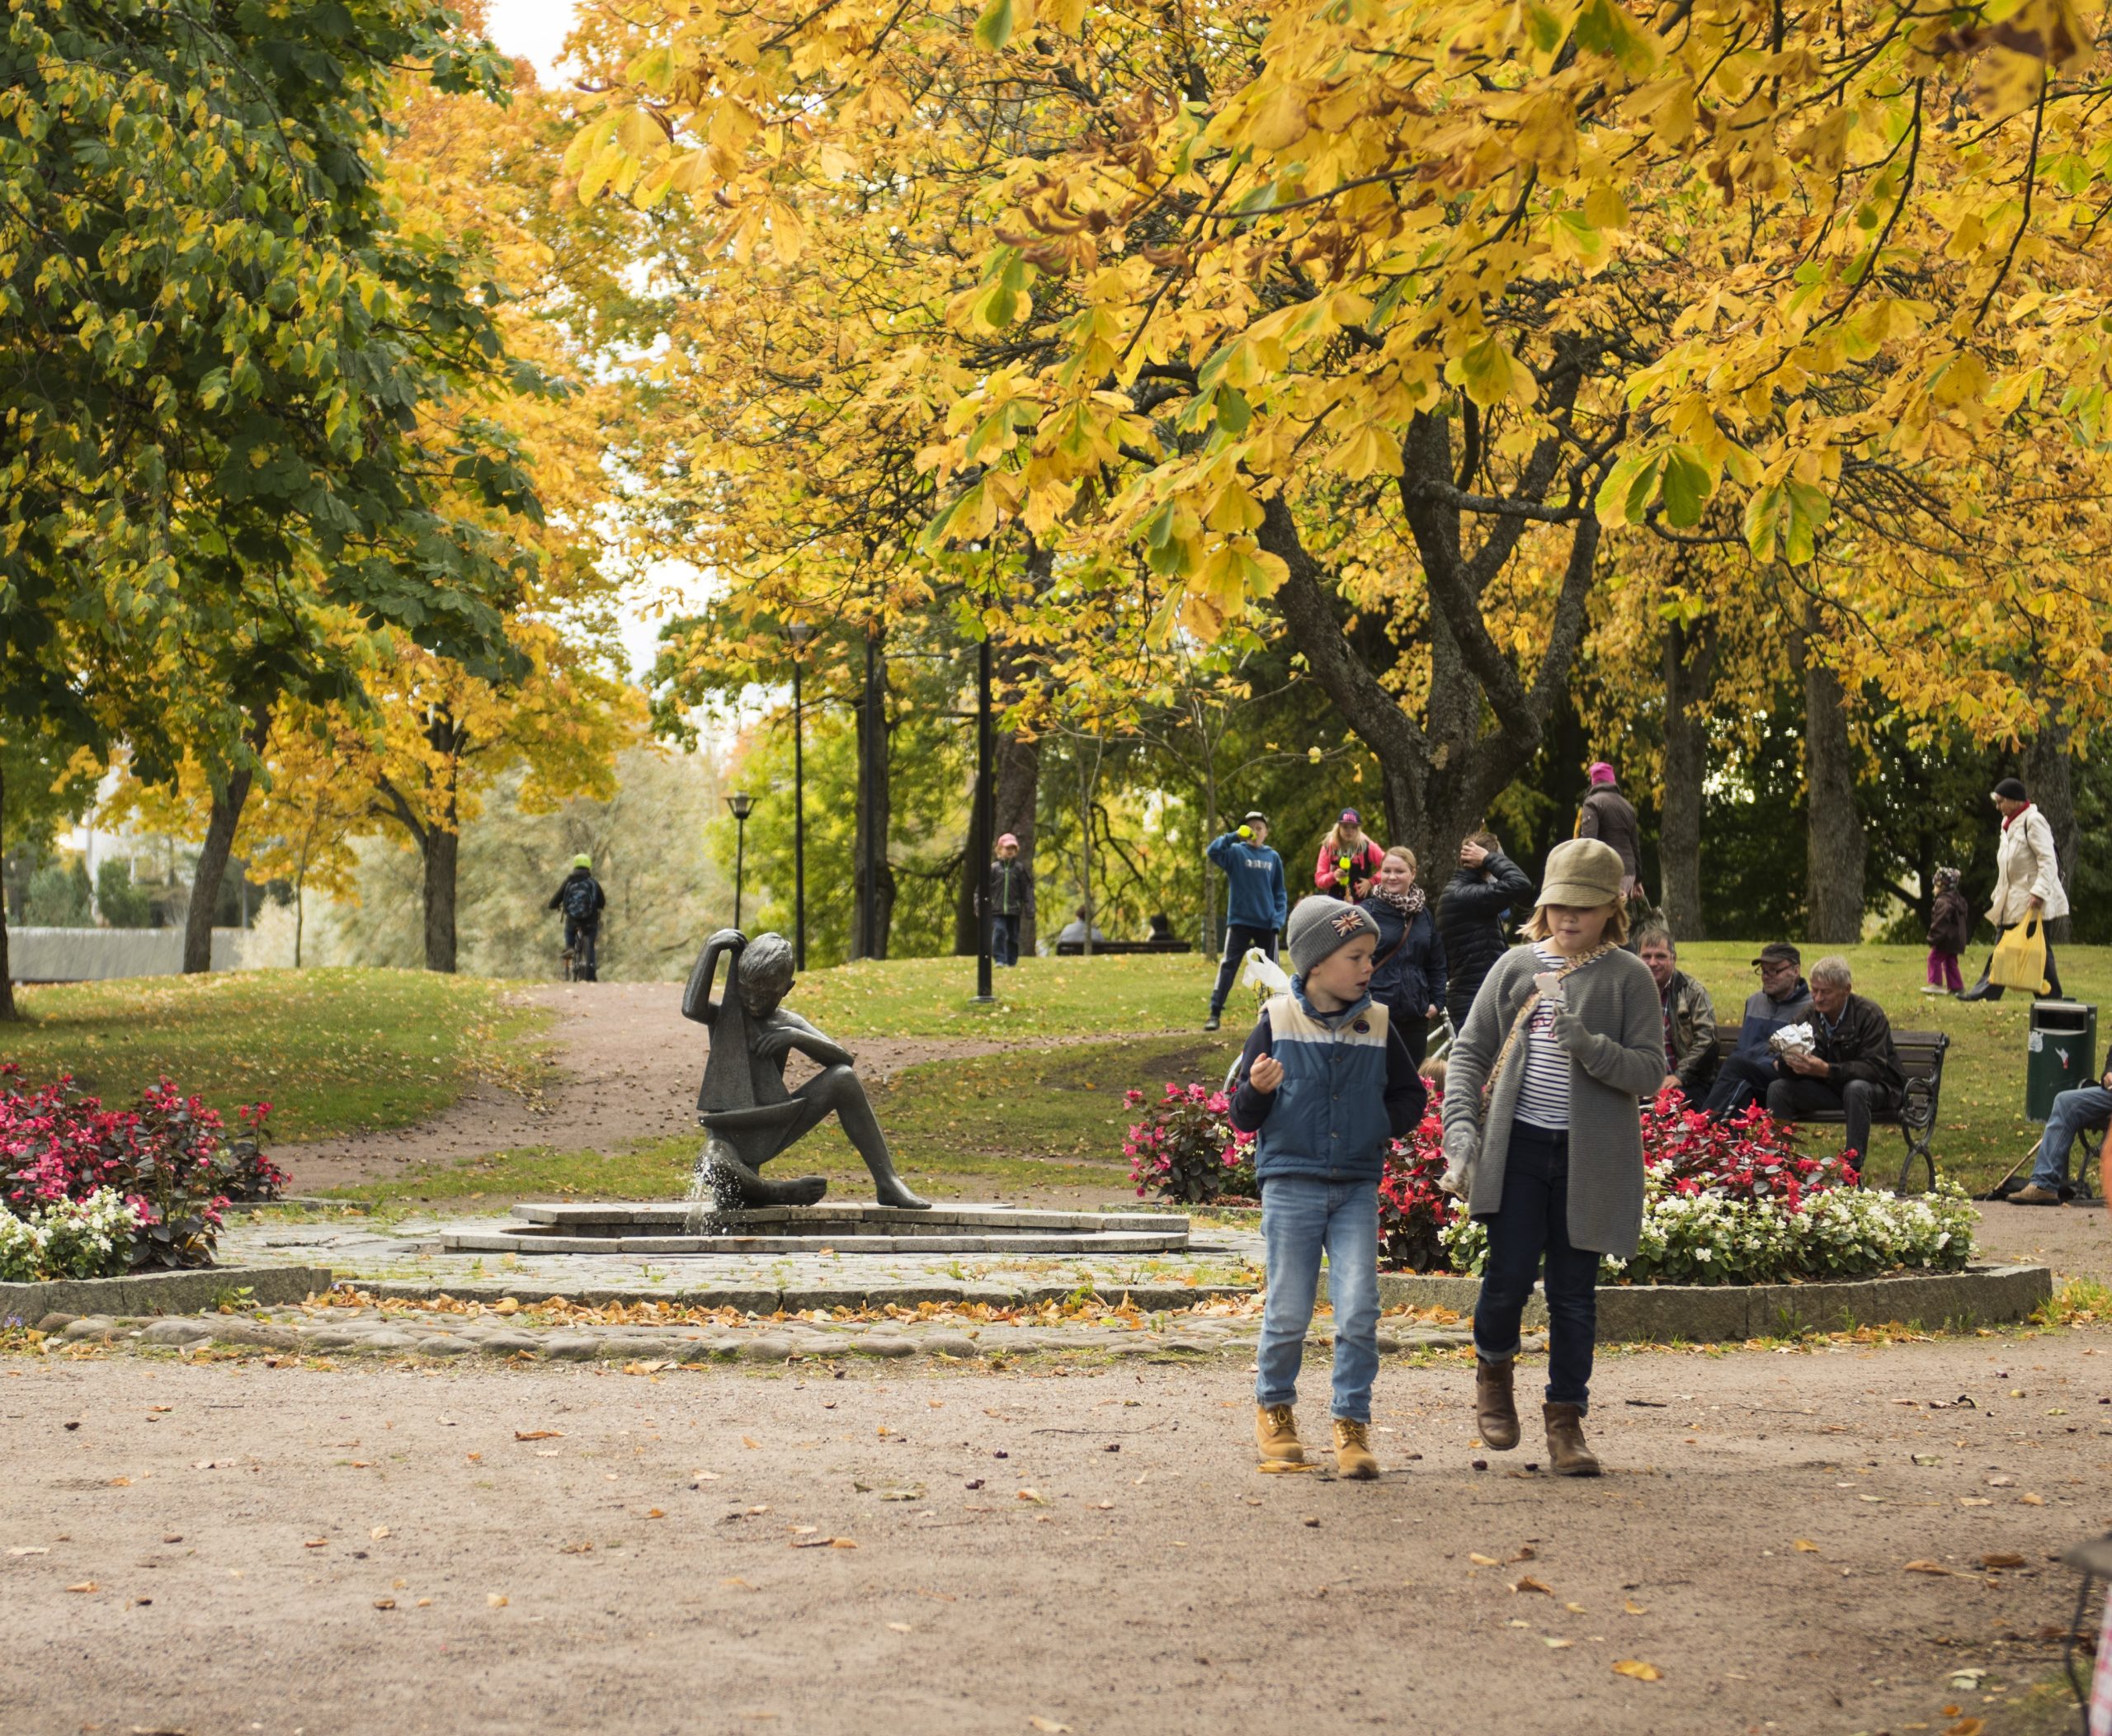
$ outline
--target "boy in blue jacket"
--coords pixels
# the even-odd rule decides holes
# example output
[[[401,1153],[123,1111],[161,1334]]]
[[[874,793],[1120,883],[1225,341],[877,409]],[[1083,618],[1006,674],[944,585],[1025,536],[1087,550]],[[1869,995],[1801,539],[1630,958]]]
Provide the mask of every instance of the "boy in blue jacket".
[[[1261,1196],[1268,1284],[1257,1361],[1256,1439],[1264,1466],[1304,1462],[1293,1412],[1304,1339],[1314,1309],[1322,1253],[1326,1252],[1335,1326],[1332,1411],[1337,1474],[1366,1480],[1379,1472],[1370,1445],[1370,1393],[1378,1368],[1377,1189],[1388,1142],[1410,1133],[1422,1116],[1426,1091],[1407,1043],[1368,992],[1379,931],[1369,912],[1327,896],[1305,898],[1289,918],[1288,941],[1294,972],[1291,992],[1270,998],[1242,1052],[1230,1119],[1238,1130],[1258,1133],[1254,1164]]]
[[[1285,923],[1289,907],[1280,857],[1265,844],[1269,828],[1266,815],[1250,810],[1236,832],[1222,834],[1207,847],[1208,859],[1228,874],[1228,923],[1222,959],[1204,1031],[1219,1030],[1222,1012],[1241,960],[1249,948],[1259,946],[1272,961],[1276,956],[1277,933]]]

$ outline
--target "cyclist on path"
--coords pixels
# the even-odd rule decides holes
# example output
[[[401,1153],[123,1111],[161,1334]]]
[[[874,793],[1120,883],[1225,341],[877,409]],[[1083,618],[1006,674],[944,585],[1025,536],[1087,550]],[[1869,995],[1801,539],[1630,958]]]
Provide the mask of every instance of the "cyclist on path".
[[[545,908],[563,913],[566,948],[574,955],[574,979],[590,982],[596,980],[596,951],[601,914],[607,902],[604,890],[592,872],[592,856],[585,852],[576,856],[571,870]]]

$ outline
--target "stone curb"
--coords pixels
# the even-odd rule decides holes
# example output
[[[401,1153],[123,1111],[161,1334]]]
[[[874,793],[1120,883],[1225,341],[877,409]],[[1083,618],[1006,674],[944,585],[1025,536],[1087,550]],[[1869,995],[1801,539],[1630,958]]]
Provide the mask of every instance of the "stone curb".
[[[1932,1328],[1964,1329],[2022,1321],[2053,1295],[2052,1271],[2038,1265],[1976,1266],[1959,1272],[1902,1274],[1871,1279],[1753,1285],[1601,1285],[1597,1293],[1597,1335],[1600,1342],[1724,1342],[1807,1331],[1837,1331],[1894,1323]],[[1379,1292],[1382,1306],[1441,1307],[1471,1315],[1479,1289],[1478,1278],[1420,1274],[1381,1274]],[[1543,1295],[1537,1286],[1524,1314],[1526,1326],[1543,1329],[1547,1319]],[[1324,1272],[1318,1294],[1327,1295]]]
[[[760,1315],[842,1308],[915,1307],[925,1303],[1013,1307],[1065,1300],[1080,1292],[1078,1282],[1022,1285],[969,1282],[798,1287],[782,1289],[662,1285],[587,1285],[559,1290],[531,1282],[453,1284],[420,1281],[365,1281],[347,1275],[340,1280],[344,1285],[373,1295],[417,1300],[446,1296],[457,1300],[492,1303],[512,1297],[524,1304],[559,1300],[585,1306],[648,1301],[700,1309],[729,1308]],[[1254,1285],[1091,1285],[1094,1293],[1113,1303],[1127,1295],[1134,1306],[1145,1312],[1179,1311],[1201,1303],[1252,1295]]]
[[[235,1290],[248,1290],[248,1301],[265,1306],[290,1305],[330,1289],[333,1276],[328,1268],[302,1267],[243,1267],[136,1274],[109,1278],[0,1284],[0,1322],[16,1320],[31,1327],[47,1314],[56,1313],[82,1316],[197,1314],[214,1310]]]

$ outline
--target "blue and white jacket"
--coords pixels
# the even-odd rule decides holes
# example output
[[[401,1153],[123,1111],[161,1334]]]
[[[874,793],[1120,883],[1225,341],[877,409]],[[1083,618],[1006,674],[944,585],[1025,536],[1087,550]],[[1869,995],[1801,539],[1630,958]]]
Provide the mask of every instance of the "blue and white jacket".
[[[1423,1116],[1427,1091],[1402,1035],[1391,1026],[1386,1008],[1367,998],[1338,1013],[1322,1014],[1307,1000],[1301,975],[1288,993],[1270,997],[1242,1051],[1230,1118],[1235,1129],[1259,1133],[1254,1167],[1260,1184],[1290,1174],[1331,1182],[1378,1182],[1388,1140],[1410,1134]],[[1256,1090],[1248,1079],[1254,1062],[1267,1054],[1285,1067],[1285,1077],[1273,1093]]]

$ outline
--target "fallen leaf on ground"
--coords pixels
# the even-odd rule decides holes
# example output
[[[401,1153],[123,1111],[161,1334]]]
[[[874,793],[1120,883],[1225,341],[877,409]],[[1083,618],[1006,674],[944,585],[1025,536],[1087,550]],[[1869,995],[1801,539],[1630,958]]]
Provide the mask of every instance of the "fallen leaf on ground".
[[[563,1432],[552,1429],[538,1429],[528,1431],[515,1430],[514,1437],[516,1441],[528,1441],[562,1437]]]
[[[100,1590],[99,1583],[90,1580],[68,1586],[64,1588],[68,1592],[82,1593],[92,1593]]]
[[[50,1552],[47,1546],[21,1546],[10,1548],[7,1551],[9,1557],[21,1557],[47,1554]]]
[[[907,1634],[913,1631],[910,1624],[896,1621],[891,1621],[885,1624],[888,1629],[895,1632]]]
[[[1527,1574],[1511,1585],[1511,1589],[1514,1594],[1520,1592],[1535,1592],[1552,1596],[1551,1587]]]
[[[1016,1492],[1016,1499],[1041,1506],[1049,1505],[1047,1498],[1037,1490],[1022,1488]]]
[[[804,1538],[795,1537],[788,1546],[794,1550],[828,1547],[832,1546],[835,1540],[827,1537],[813,1536]]]
[[[1819,1546],[1809,1540],[1801,1538],[1794,1540],[1794,1547],[1798,1552],[1819,1553]]]
[[[488,1594],[487,1602],[488,1606],[493,1608],[500,1608],[507,1606],[510,1601],[508,1597],[502,1594]]]
[[[1100,1511],[1110,1511],[1114,1504],[1107,1500],[1091,1503],[1093,1509]]]
[[[2033,1493],[2025,1493],[2018,1497],[2019,1503],[2034,1506],[2043,1506],[2046,1504],[2043,1497]]]
[[[648,1520],[656,1520],[666,1517],[664,1511],[657,1507],[648,1510],[645,1516]]]
[[[373,1606],[376,1610],[387,1611],[394,1610],[397,1606],[396,1600],[392,1597],[383,1597],[374,1600]]]
[[[833,1549],[842,1550],[856,1550],[859,1546],[855,1540],[846,1538],[837,1538],[831,1540],[829,1546]]]
[[[1981,1736],[1986,1727],[1983,1719],[1977,1716],[1963,1719],[1943,1732],[1943,1736]]]
[[[693,1480],[699,1481],[719,1480],[720,1474],[709,1470],[700,1469],[692,1473]]]
[[[304,1547],[309,1549],[320,1549],[327,1546],[328,1540],[326,1537],[304,1540]]]
[[[1954,1570],[1931,1559],[1920,1559],[1906,1563],[1903,1570],[1937,1576],[1954,1576]]]
[[[2022,1554],[2012,1552],[1999,1551],[1983,1554],[1978,1559],[1979,1565],[1985,1569],[1992,1569],[2018,1568],[2025,1564],[2025,1559]]]
[[[1628,1658],[1615,1661],[1611,1667],[1615,1672],[1640,1681],[1654,1682],[1662,1679],[1662,1672],[1657,1666],[1639,1659]]]
[[[1568,1611],[1581,1615],[1589,1613],[1585,1606],[1574,1602],[1565,1602],[1563,1607]]]
[[[1030,1715],[1027,1721],[1033,1729],[1042,1733],[1068,1733],[1072,1728],[1068,1725],[1037,1715]]]
[[[594,1546],[591,1541],[581,1541],[561,1546],[559,1550],[559,1553],[570,1554],[582,1554],[592,1552]]]
[[[1633,1616],[1640,1616],[1648,1613],[1647,1606],[1641,1605],[1634,1600],[1631,1598],[1624,1601],[1624,1607],[1625,1613]]]
[[[1258,1462],[1257,1469],[1262,1474],[1273,1475],[1308,1473],[1318,1469],[1317,1465],[1310,1463],[1291,1463],[1278,1460],[1269,1460]],[[1144,1479],[1140,1477],[1134,1481],[1140,1484]]]
[[[744,1436],[742,1438],[744,1447],[749,1450],[759,1450],[759,1443],[751,1437]]]
[[[1566,1638],[1558,1638],[1543,1636],[1543,1644],[1552,1649],[1568,1649],[1573,1646],[1574,1641]]]
[[[380,1525],[370,1528],[370,1538],[373,1540],[380,1540],[391,1536],[390,1527],[385,1525]]]
[[[628,1375],[648,1375],[662,1371],[676,1365],[663,1360],[650,1362],[633,1361],[625,1365],[624,1373]]]
[[[1470,1552],[1469,1559],[1472,1564],[1479,1566],[1494,1566],[1502,1564],[1497,1558],[1477,1552]]]

